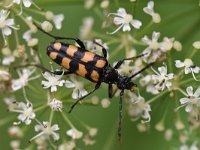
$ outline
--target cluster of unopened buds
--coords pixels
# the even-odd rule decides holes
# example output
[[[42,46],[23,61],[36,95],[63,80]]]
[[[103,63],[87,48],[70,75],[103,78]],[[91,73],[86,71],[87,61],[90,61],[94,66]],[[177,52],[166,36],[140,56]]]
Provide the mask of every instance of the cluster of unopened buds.
[[[6,91],[4,100],[10,112],[17,113],[17,119],[13,122],[13,126],[8,129],[8,132],[11,137],[23,138],[24,134],[18,126],[20,124],[30,125],[36,123],[33,130],[37,133],[28,142],[34,141],[40,149],[48,147],[46,142],[50,139],[57,141],[61,138],[59,131],[61,130],[60,125],[55,122],[54,116],[57,114],[61,115],[63,120],[70,127],[65,132],[69,140],[59,145],[52,143],[52,147],[59,150],[68,149],[74,149],[76,146],[76,140],[81,139],[87,145],[92,145],[96,142],[93,138],[97,133],[98,129],[87,125],[83,125],[87,133],[77,129],[68,117],[63,110],[66,97],[76,100],[88,94],[91,86],[76,75],[75,74],[64,77],[64,69],[62,67],[59,71],[63,72],[60,76],[47,71],[38,74],[37,68],[26,65],[28,59],[30,64],[40,64],[40,57],[38,53],[38,48],[39,40],[34,35],[38,30],[34,23],[38,23],[45,32],[49,32],[53,30],[53,23],[56,29],[61,29],[64,18],[63,14],[56,15],[50,11],[44,11],[31,0],[10,0],[12,1],[0,3],[0,28],[3,39],[3,45],[0,52],[1,53],[0,62],[2,66],[0,69],[0,91]],[[84,19],[83,24],[80,28],[80,37],[84,42],[87,49],[99,55],[102,55],[101,47],[90,40],[98,35],[100,39],[95,39],[96,42],[100,44],[109,51],[108,59],[112,60],[121,49],[125,49],[125,57],[133,57],[138,55],[136,49],[133,45],[142,46],[141,57],[134,60],[125,61],[118,70],[120,75],[128,76],[137,72],[147,65],[152,63],[151,67],[133,78],[133,81],[137,83],[139,88],[135,88],[134,91],[129,91],[125,92],[125,108],[132,121],[141,120],[137,125],[138,130],[142,132],[148,130],[147,126],[151,119],[152,103],[160,99],[173,99],[178,100],[173,112],[178,114],[175,124],[176,129],[183,130],[184,126],[179,116],[180,110],[183,106],[188,115],[188,120],[192,123],[191,128],[196,129],[200,126],[193,118],[198,118],[200,103],[200,88],[192,84],[200,81],[200,67],[192,60],[200,48],[200,41],[194,41],[191,55],[184,59],[180,59],[174,60],[170,58],[170,54],[175,53],[180,53],[182,50],[182,44],[174,38],[165,37],[161,40],[159,39],[161,35],[160,32],[153,31],[150,39],[145,33],[139,34],[142,27],[142,22],[139,18],[135,19],[132,14],[127,13],[126,8],[118,8],[115,14],[107,11],[110,4],[110,0],[103,0],[100,5],[101,10],[106,12],[105,19],[102,25],[105,28],[112,23],[116,26],[116,30],[105,33],[105,36],[97,32],[93,32],[94,18],[88,17]],[[157,24],[161,22],[160,14],[154,11],[154,2],[149,0],[148,5],[142,9],[147,14],[151,16],[150,25]],[[191,133],[181,133],[180,138],[180,150],[198,150],[199,144],[194,141],[188,146],[186,137]],[[33,87],[36,80],[42,88],[43,100],[42,104],[37,101],[29,99],[30,94],[27,91],[37,95],[37,91]],[[168,140],[172,139],[172,129],[165,129],[164,124],[166,112],[163,117],[155,127],[158,131],[165,131],[165,139]],[[107,108],[110,104],[110,100],[105,97],[101,99],[96,96],[91,97],[89,103],[96,105],[100,104],[103,108]],[[48,118],[43,118],[38,115],[40,111],[45,109],[50,107]],[[10,146],[14,149],[20,148],[19,140],[12,140]],[[90,9],[94,4],[94,0],[85,0],[85,8]],[[32,17],[31,13],[39,14],[46,20],[41,22]],[[19,33],[21,27],[26,25],[27,29],[21,38]],[[61,90],[67,88],[69,92],[64,96],[60,96]],[[15,41],[15,48],[9,43],[13,34]],[[113,44],[117,44],[117,48],[114,52],[108,48]],[[139,35],[132,35],[131,31],[135,29],[138,30]],[[25,24],[20,25],[15,23],[18,18]],[[151,97],[145,98],[144,91],[151,94]],[[20,91],[24,97],[16,98]],[[110,41],[104,43],[104,36],[107,40],[110,36]],[[114,96],[120,96],[117,88]],[[13,73],[10,68],[15,68],[16,73]],[[55,70],[51,63],[51,72]],[[20,61],[18,66],[14,65]],[[116,35],[118,38],[111,38]],[[20,39],[24,39],[23,43]],[[135,1],[130,0],[130,3]]]

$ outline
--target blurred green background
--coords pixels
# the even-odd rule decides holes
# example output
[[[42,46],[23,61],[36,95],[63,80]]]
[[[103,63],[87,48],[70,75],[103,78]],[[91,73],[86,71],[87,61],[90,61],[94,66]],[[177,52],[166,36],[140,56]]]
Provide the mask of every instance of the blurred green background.
[[[82,142],[78,142],[76,149],[97,150],[156,150],[170,150],[174,147],[179,147],[180,143],[178,139],[178,133],[174,126],[175,113],[174,111],[176,99],[161,99],[152,105],[152,111],[151,113],[152,119],[149,125],[149,131],[142,133],[137,130],[136,125],[139,122],[131,122],[129,117],[124,110],[124,114],[122,132],[122,144],[119,144],[117,139],[118,117],[118,105],[119,99],[115,97],[111,101],[111,106],[105,110],[101,106],[78,105],[71,114],[67,114],[70,105],[65,103],[64,106],[64,111],[69,118],[74,121],[75,126],[79,126],[79,120],[93,127],[98,127],[98,133],[95,138],[96,142],[93,146],[85,146]],[[198,0],[155,0],[155,9],[161,16],[161,23],[154,25],[144,33],[151,36],[152,31],[156,31],[161,32],[161,36],[175,37],[178,40],[183,44],[183,51],[179,52],[171,53],[171,60],[184,58],[191,53],[192,45],[193,42],[200,39],[200,9]],[[69,37],[79,37],[80,24],[81,26],[84,18],[88,16],[94,17],[94,26],[93,30],[97,31],[102,34],[106,34],[107,31],[112,31],[116,28],[109,29],[111,28],[102,29],[101,26],[102,20],[97,13],[102,10],[99,7],[101,1],[95,1],[95,5],[90,9],[86,10],[84,7],[84,2],[81,0],[36,0],[35,3],[46,10],[50,10],[55,13],[63,13],[65,16],[62,29],[57,31],[55,30],[51,33]],[[143,25],[141,31],[150,22],[151,18],[141,10],[147,5],[148,0],[138,0],[132,4],[129,0],[110,0],[110,12],[115,12],[120,7],[126,8],[127,12],[133,14],[133,17],[142,21]],[[9,145],[10,139],[7,132],[8,127],[12,125],[12,122],[16,119],[14,114],[6,111],[7,107],[1,100],[0,111],[0,150],[8,150],[10,149]],[[40,32],[35,36],[39,38],[39,51],[44,65],[49,66],[48,63],[50,60],[46,54],[46,46],[53,40]],[[166,128],[173,128],[173,139],[170,141],[165,141],[163,132],[155,131],[155,124],[162,118],[164,113],[167,109],[167,115],[165,123]],[[29,99],[36,101],[40,104],[42,104],[45,96],[45,92],[40,85],[40,80],[36,83],[30,82],[35,89],[34,92],[36,94],[32,94],[32,88],[27,88]],[[25,135],[22,141],[22,145],[31,149],[35,149],[36,147],[28,143],[28,140],[35,135],[33,126],[23,127],[25,131]],[[54,116],[54,123],[58,122],[62,129],[58,132],[65,137],[65,132],[68,127],[63,124],[59,112],[56,112],[56,119]],[[105,84],[102,88],[93,94],[103,98],[107,97],[107,88]],[[40,120],[45,120],[45,115],[48,115],[51,110],[44,110],[39,112]],[[186,114],[183,109],[181,111],[182,120],[187,124]],[[147,94],[144,90],[140,92],[147,100],[153,95]],[[118,45],[112,45],[109,50],[110,56]],[[19,100],[23,100],[22,92],[17,92],[17,96]],[[122,51],[115,56],[115,58],[122,58],[124,52]],[[57,95],[65,93],[66,88],[61,90]],[[21,35],[27,30],[26,27],[21,30]],[[68,95],[60,97],[71,99]],[[42,21],[37,15],[32,15]],[[199,56],[195,56],[198,63]],[[4,94],[2,92],[0,98],[3,98]],[[117,60],[111,59],[110,63]],[[132,31],[136,34],[140,31]],[[114,37],[117,35],[113,35],[109,37]],[[104,43],[109,41],[103,40]]]

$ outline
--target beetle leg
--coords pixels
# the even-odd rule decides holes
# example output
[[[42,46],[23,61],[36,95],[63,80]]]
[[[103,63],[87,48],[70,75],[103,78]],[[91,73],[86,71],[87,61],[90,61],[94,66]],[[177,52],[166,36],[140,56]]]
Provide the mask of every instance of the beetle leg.
[[[112,98],[114,96],[118,89],[115,89],[113,92],[113,88],[112,84],[109,84],[108,87],[108,92],[109,98]]]
[[[108,92],[109,98],[112,98],[113,96],[113,89],[112,84],[109,83],[108,88]]]
[[[123,109],[122,105],[122,101],[124,93],[124,91],[123,89],[120,93],[120,97],[119,106],[119,116],[118,129],[118,139],[121,144],[122,127],[122,107]]]
[[[137,72],[128,78],[130,79],[136,76],[145,70],[152,66],[155,62],[153,62],[146,65],[146,66],[139,71]]]
[[[134,57],[126,58],[122,60],[118,61],[114,67],[114,69],[118,69],[122,64],[123,62],[127,60],[131,60],[139,58],[144,56],[145,55],[147,54],[141,54],[139,55]]]
[[[94,40],[93,39],[93,43],[94,43],[102,48],[102,51],[104,58],[107,58],[107,53],[108,53],[106,49],[107,48],[105,48],[100,44]]]
[[[99,88],[101,84],[101,82],[100,82],[96,84],[94,89],[90,92],[84,96],[78,99],[71,107],[68,113],[72,113],[71,112],[76,105],[83,99],[91,94]]]
[[[63,39],[68,40],[73,40],[77,42],[82,49],[85,49],[84,43],[79,39],[77,38],[68,37],[64,37],[56,36],[45,31],[41,28],[34,22],[33,23],[37,28],[38,29],[49,36],[55,39],[56,40],[62,39],[65,40]]]
[[[27,65],[17,66],[14,68],[25,67],[33,66],[38,68],[43,72],[47,72],[57,75],[63,75],[61,74],[65,75],[73,73],[74,72],[68,71],[64,71],[64,74],[63,71],[55,71],[53,72],[42,66],[38,64],[25,64]]]

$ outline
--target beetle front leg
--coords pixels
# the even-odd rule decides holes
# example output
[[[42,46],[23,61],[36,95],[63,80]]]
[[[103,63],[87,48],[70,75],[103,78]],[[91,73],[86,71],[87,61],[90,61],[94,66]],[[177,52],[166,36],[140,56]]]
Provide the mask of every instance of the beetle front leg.
[[[139,55],[134,57],[126,58],[122,60],[118,61],[114,67],[114,69],[118,69],[122,64],[124,61],[136,59],[142,57],[146,55],[147,54],[141,54]]]
[[[96,84],[94,89],[90,92],[84,96],[78,99],[71,107],[68,113],[72,113],[71,112],[73,109],[81,100],[90,95],[100,87],[101,83],[102,82],[100,82]]]

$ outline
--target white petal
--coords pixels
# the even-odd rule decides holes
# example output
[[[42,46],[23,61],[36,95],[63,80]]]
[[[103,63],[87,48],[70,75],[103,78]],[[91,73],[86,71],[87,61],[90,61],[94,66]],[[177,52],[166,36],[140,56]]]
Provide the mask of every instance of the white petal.
[[[200,96],[200,87],[197,87],[199,88],[195,91],[194,95],[196,98]]]
[[[25,122],[26,125],[28,125],[32,122],[31,121],[30,119],[26,119]]]
[[[76,89],[74,89],[72,95],[73,100],[74,99],[78,99],[78,90]]]
[[[65,82],[65,80],[60,80],[62,81],[57,81],[59,82],[58,86],[63,86],[63,85]]]
[[[31,30],[26,31],[23,35],[23,39],[25,39],[27,41],[31,40],[32,38],[31,34]]]
[[[166,67],[162,66],[163,67],[159,67],[158,69],[161,75],[164,76],[167,74],[167,70]]]
[[[128,31],[132,30],[131,29],[129,24],[124,24],[122,30],[124,31],[122,32]]]
[[[181,68],[185,66],[184,63],[179,60],[175,60],[175,65],[177,68]]]
[[[24,121],[26,118],[26,116],[22,114],[20,114],[20,116],[19,114],[17,118],[23,122],[24,122]]]
[[[160,33],[159,32],[155,32],[155,30],[152,35],[152,41],[157,41],[159,38],[160,37]]]
[[[21,0],[13,0],[13,3],[20,4]]]
[[[170,88],[172,85],[172,83],[170,82],[166,82],[165,84],[167,88]]]
[[[75,86],[76,85],[72,82],[67,80],[65,82],[65,86],[68,88],[74,88]]]
[[[152,15],[154,12],[154,2],[153,1],[149,1],[147,7],[143,8],[144,12],[145,12],[150,15]]]
[[[88,92],[84,89],[80,89],[80,93],[81,97],[82,97],[88,94]]]
[[[185,74],[187,74],[191,72],[191,69],[189,67],[185,67]]]
[[[55,141],[59,140],[60,137],[58,133],[53,132],[52,135],[52,136]]]
[[[51,92],[56,92],[57,91],[57,87],[55,86],[51,86]]]
[[[152,41],[148,38],[149,37],[145,35],[142,39],[142,41],[146,44],[147,44]]]
[[[192,71],[195,73],[199,73],[200,69],[198,66],[194,66],[196,67],[192,68]]]
[[[188,88],[187,86],[186,92],[187,90],[187,94],[190,96],[193,96],[193,88],[194,87],[190,86]]]
[[[30,1],[32,0],[23,0],[23,3],[25,7],[30,7],[32,2]]]
[[[62,22],[64,19],[64,15],[62,14],[58,14],[60,15],[55,15],[53,20],[55,25],[56,29],[61,29],[62,27]]]
[[[193,106],[190,104],[188,104],[185,109],[186,112],[190,112],[192,110]]]
[[[131,24],[134,28],[139,29],[140,28],[142,24],[141,21],[133,19],[131,22]]]
[[[54,125],[50,128],[54,131],[60,130],[59,129],[59,128],[57,124]]]
[[[173,73],[169,73],[168,75],[167,73],[168,79],[168,80],[172,79],[174,76],[174,74]]]
[[[10,28],[6,27],[7,28],[3,28],[2,31],[3,35],[7,36],[11,35],[12,32]]]
[[[189,99],[187,98],[181,98],[180,101],[181,104],[184,104],[189,102]]]
[[[124,24],[124,19],[119,17],[114,17],[114,20],[113,21],[115,25],[117,25]]]
[[[124,18],[127,14],[125,9],[123,8],[119,8],[117,12],[117,15],[123,17]]]
[[[7,26],[11,26],[14,25],[14,19],[7,19],[6,22]]]

